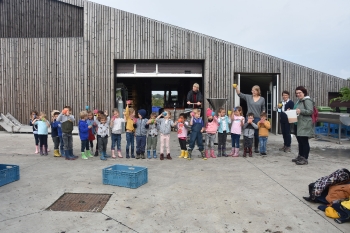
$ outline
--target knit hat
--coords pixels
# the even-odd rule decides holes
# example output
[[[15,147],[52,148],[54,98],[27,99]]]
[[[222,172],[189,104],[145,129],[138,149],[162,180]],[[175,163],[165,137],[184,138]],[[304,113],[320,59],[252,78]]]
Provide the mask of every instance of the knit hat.
[[[207,117],[208,116],[212,116],[212,111],[209,107],[206,112]]]
[[[138,110],[138,115],[139,113],[142,117],[143,118],[147,117],[146,116],[146,110],[142,109]]]

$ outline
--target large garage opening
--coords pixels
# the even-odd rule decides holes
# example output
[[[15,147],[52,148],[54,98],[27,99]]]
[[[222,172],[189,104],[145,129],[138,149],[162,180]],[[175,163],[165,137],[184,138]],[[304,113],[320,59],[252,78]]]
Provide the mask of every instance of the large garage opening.
[[[150,113],[155,111],[159,113],[165,109],[171,111],[174,119],[177,119],[178,115],[187,108],[187,93],[191,90],[194,83],[198,83],[203,90],[203,61],[174,61],[168,62],[163,60],[157,61],[135,61],[115,60],[115,78],[116,96],[115,107],[118,107],[118,102],[123,101],[125,107],[125,100],[132,100],[131,108],[139,109],[144,108],[147,112],[147,117],[149,117]]]
[[[261,90],[261,96],[265,98],[265,105],[267,116],[272,126],[270,132],[277,134],[278,128],[278,115],[276,107],[281,98],[279,92],[279,74],[273,74],[251,73],[236,73],[235,76],[235,81],[240,87],[240,91],[245,94],[251,94],[252,87],[255,85],[259,86]],[[247,113],[247,105],[245,101],[239,98],[235,94],[235,106],[241,106],[245,116]]]

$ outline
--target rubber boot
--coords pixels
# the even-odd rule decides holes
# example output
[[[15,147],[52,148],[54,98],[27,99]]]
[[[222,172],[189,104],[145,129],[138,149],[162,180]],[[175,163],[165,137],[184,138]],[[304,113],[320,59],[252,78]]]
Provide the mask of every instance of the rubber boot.
[[[168,153],[166,158],[169,160],[172,160],[172,156],[171,158],[170,153]]]
[[[129,153],[129,149],[126,149],[126,158],[129,159],[130,158]]]
[[[77,158],[75,158],[70,154],[70,150],[65,150],[65,160],[74,160]]]
[[[211,149],[210,154],[210,155],[212,158],[216,158],[215,154],[214,149]]]
[[[104,160],[104,161],[108,159],[104,156],[106,156],[106,152],[101,152],[100,155],[101,153],[100,160]]]
[[[188,151],[188,155],[187,159],[190,160],[192,159],[192,150],[188,150],[187,153]]]
[[[39,146],[37,144],[36,147],[35,154],[38,154],[39,152]]]
[[[222,151],[220,146],[218,146],[218,152],[217,157],[221,157],[222,155]]]
[[[142,152],[141,155],[141,159],[145,159],[146,157],[144,152]]]
[[[246,147],[244,148],[243,157],[247,157],[247,148]]]
[[[116,158],[115,154],[115,150],[111,150],[112,158],[115,159]]]
[[[250,146],[249,151],[249,157],[252,157],[252,148]]]
[[[85,153],[87,158],[88,157],[89,158],[90,157],[94,157],[90,150],[86,150]]]
[[[233,157],[239,157],[239,148],[235,148],[235,155],[234,153]]]
[[[182,158],[187,159],[188,157],[188,151],[186,149],[184,152],[184,157]]]
[[[48,148],[45,146],[43,146],[44,151],[44,155],[47,156],[48,154]]]
[[[60,150],[61,157],[64,157],[65,159],[65,151],[64,150]]]
[[[55,149],[54,150],[54,157],[60,157],[59,152],[59,150]]]
[[[86,160],[87,159],[88,159],[85,154],[85,152],[80,153],[82,154],[81,158]]]
[[[200,151],[201,155],[201,157],[203,160],[207,160],[207,156],[206,158],[205,153],[204,151]]]
[[[147,150],[147,158],[149,159],[153,158],[151,156],[150,150]]]
[[[140,159],[140,154],[137,154],[136,157],[136,159]]]
[[[181,150],[181,154],[180,154],[179,158],[184,158],[185,154],[185,151],[183,150]]]
[[[119,158],[123,158],[122,153],[121,155],[121,150],[119,150],[117,151],[118,155]]]
[[[97,157],[99,154],[98,150],[96,149],[94,156]]]
[[[73,149],[70,150],[70,154],[73,158],[77,159],[78,157],[79,156],[75,156],[73,153]]]
[[[39,148],[40,150],[40,152],[39,152],[42,157],[44,155],[43,150],[43,146]]]
[[[209,154],[209,150],[205,150],[205,156],[206,158],[210,158]]]
[[[157,158],[157,155],[156,150],[153,150],[153,158]]]
[[[160,155],[160,160],[164,160],[164,154],[162,152]]]
[[[228,157],[228,155],[226,153],[226,147],[227,146],[223,145],[222,150],[222,156],[224,157]]]
[[[235,149],[234,147],[231,149],[231,153],[228,155],[231,156],[233,157],[235,153]]]

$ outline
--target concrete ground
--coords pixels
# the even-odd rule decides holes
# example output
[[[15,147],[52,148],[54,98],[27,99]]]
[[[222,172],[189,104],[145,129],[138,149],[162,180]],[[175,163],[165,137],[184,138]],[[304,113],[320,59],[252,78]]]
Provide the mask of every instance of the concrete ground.
[[[268,142],[268,156],[263,158],[254,154],[252,158],[221,158],[204,160],[197,158],[199,152],[195,151],[193,161],[178,158],[179,148],[175,132],[171,136],[171,147],[172,161],[153,159],[147,160],[121,159],[102,161],[97,158],[86,160],[67,161],[61,158],[54,158],[51,151],[47,157],[34,154],[34,140],[32,134],[12,134],[1,132],[0,164],[15,164],[20,166],[20,180],[0,187],[0,232],[59,232],[188,232],[285,232],[320,232],[325,233],[350,232],[350,223],[338,224],[318,210],[316,204],[306,202],[302,197],[308,195],[308,184],[323,176],[327,175],[340,168],[350,168],[350,141],[345,141],[340,145],[333,142],[310,140],[311,148],[308,166],[298,166],[290,161],[297,155],[297,142],[293,140],[292,153],[279,152],[278,148],[282,145],[282,135],[270,135]],[[45,211],[47,208],[66,192],[75,193],[106,193],[113,195],[101,213]],[[124,164],[147,167],[149,179],[147,184],[135,189],[106,185],[102,185],[102,169],[113,164]],[[74,152],[79,155],[80,143],[78,136],[74,136]],[[125,135],[123,135],[122,148],[125,148]],[[50,139],[49,146],[52,151],[52,143]]]

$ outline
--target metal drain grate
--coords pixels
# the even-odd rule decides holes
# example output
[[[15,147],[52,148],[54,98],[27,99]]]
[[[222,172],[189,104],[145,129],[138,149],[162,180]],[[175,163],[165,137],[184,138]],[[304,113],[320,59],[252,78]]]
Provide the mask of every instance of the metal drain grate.
[[[63,211],[86,212],[101,212],[109,200],[111,196],[111,194],[99,194],[77,193],[65,193],[50,206],[45,210],[54,211]]]

